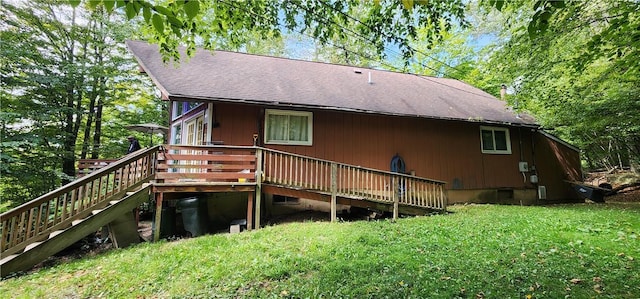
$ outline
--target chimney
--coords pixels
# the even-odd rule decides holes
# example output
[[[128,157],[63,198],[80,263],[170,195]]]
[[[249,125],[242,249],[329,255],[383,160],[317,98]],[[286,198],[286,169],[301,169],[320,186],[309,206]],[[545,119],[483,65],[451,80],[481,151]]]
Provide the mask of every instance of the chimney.
[[[503,100],[504,101],[506,97],[507,88],[505,84],[503,84],[502,83],[500,92],[501,100]]]

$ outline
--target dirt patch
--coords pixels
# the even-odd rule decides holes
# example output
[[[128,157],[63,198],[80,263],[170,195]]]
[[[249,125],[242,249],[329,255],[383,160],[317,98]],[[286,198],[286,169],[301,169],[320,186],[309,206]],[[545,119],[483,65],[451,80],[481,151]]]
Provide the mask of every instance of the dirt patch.
[[[304,211],[291,214],[275,216],[271,217],[266,221],[266,225],[274,225],[287,223],[298,222],[329,222],[331,218],[329,213],[309,210],[310,211]]]
[[[605,201],[610,202],[640,202],[640,188],[637,189],[623,192],[620,192],[616,194],[608,196],[605,197]]]
[[[613,194],[607,194],[604,201],[611,202],[640,202],[640,175],[639,175],[628,170],[623,170],[615,169],[610,171],[592,172],[587,175],[584,181],[587,185],[588,184],[614,190]]]

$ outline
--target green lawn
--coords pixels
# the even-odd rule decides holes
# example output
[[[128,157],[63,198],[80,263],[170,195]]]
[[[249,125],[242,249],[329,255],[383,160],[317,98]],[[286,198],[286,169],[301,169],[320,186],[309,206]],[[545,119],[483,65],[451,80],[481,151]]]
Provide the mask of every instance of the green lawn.
[[[178,241],[143,244],[124,250],[114,250],[101,255],[45,269],[33,274],[0,281],[0,298],[56,298],[98,297],[121,298],[151,297],[162,298],[264,297],[317,298],[531,298],[640,298],[640,204],[587,204],[538,207],[475,205],[451,207],[452,214],[400,219],[396,224],[389,221],[335,223],[319,222],[291,223],[233,235],[223,234]]]

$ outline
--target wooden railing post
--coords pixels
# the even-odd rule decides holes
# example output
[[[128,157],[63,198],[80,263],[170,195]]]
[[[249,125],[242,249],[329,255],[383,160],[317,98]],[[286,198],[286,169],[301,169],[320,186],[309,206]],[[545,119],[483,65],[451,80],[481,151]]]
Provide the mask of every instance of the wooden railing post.
[[[162,216],[163,198],[163,194],[164,193],[160,192],[159,193],[155,193],[155,202],[156,200],[155,212],[153,232],[152,241],[156,242],[160,240],[161,220],[162,222],[161,214]]]
[[[256,169],[255,174],[256,178],[255,197],[255,229],[259,229],[260,225],[261,197],[261,186],[264,167],[263,162],[263,152],[261,148],[256,148]]]
[[[337,219],[337,164],[335,163],[331,163],[331,222],[335,222]]]
[[[393,201],[393,221],[396,221],[398,217],[399,202],[400,192],[401,192],[400,188],[400,184],[399,180],[402,178],[398,177],[394,177],[392,178],[393,182],[392,187],[393,193],[392,191]]]

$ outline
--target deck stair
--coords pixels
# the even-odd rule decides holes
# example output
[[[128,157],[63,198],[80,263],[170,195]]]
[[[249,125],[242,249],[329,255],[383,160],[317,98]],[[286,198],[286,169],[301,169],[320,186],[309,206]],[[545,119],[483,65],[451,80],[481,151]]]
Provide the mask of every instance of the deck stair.
[[[26,245],[23,251],[4,257],[0,262],[1,271],[4,277],[6,273],[10,273],[27,269],[53,255],[80,240],[84,237],[95,232],[105,225],[109,225],[112,232],[112,238],[122,239],[123,238],[130,239],[131,234],[114,233],[112,227],[121,226],[121,223],[127,224],[132,223],[122,219],[122,215],[127,215],[134,221],[132,210],[149,198],[151,186],[147,185],[138,191],[119,200],[111,202],[105,208],[91,211],[93,213],[85,218],[73,221],[71,225],[63,229],[52,232],[41,241],[37,241]],[[124,247],[135,242],[129,241],[125,243],[121,241],[116,247]],[[132,227],[127,225],[127,229],[133,229],[137,237],[137,226]]]
[[[111,235],[121,241],[115,246],[126,246],[132,242],[130,235],[132,221],[134,220],[132,211],[142,202],[148,200],[151,192],[150,180],[154,179],[157,147],[129,155],[120,160],[51,192],[0,215],[1,238],[0,243],[0,275],[4,277],[11,273],[27,269],[69,246],[88,235],[107,225],[112,229]],[[132,228],[137,232],[137,226]]]

